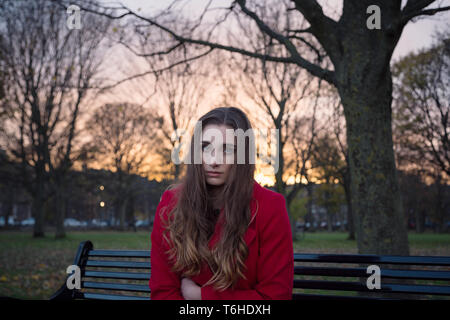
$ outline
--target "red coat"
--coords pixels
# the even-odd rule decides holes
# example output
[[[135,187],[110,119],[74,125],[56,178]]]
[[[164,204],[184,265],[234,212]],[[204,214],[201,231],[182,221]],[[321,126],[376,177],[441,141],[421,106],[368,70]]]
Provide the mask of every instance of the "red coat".
[[[229,288],[224,291],[218,291],[211,285],[203,286],[213,274],[206,262],[200,274],[190,278],[201,287],[201,294],[202,300],[254,300],[265,299],[288,300],[292,299],[294,262],[293,261],[293,244],[290,223],[286,208],[285,198],[280,194],[263,187],[255,181],[254,186],[253,197],[256,201],[252,200],[251,205],[252,219],[244,236],[249,252],[246,262],[247,269],[244,273],[247,279],[240,279],[234,289]],[[167,241],[162,242],[162,232],[161,219],[167,219],[167,214],[161,215],[161,208],[167,206],[171,209],[175,203],[174,195],[175,191],[167,190],[163,194],[156,211],[151,239],[152,243],[151,254],[151,277],[149,283],[151,291],[151,299],[164,299],[173,300],[184,299],[181,293],[181,274],[170,271],[171,262],[163,253],[168,247]],[[210,248],[218,241],[221,226],[220,219],[223,215],[223,209],[209,244]]]

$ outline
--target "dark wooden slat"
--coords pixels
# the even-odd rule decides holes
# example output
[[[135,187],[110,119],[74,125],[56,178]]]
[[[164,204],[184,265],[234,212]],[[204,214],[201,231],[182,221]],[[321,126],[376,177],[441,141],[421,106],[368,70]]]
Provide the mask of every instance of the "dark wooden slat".
[[[149,280],[150,278],[150,273],[140,273],[122,272],[100,271],[85,271],[84,276],[84,277],[93,278],[100,278],[119,279],[140,280]]]
[[[122,257],[126,258],[130,257],[139,258],[150,258],[150,251],[142,250],[92,250],[87,254],[91,257]]]
[[[387,256],[369,255],[333,254],[314,254],[294,253],[294,261],[311,262],[326,262],[349,263],[366,263],[395,264],[418,265],[435,265],[450,266],[450,257],[430,256]],[[150,251],[144,250],[90,250],[88,254],[90,256],[105,257],[125,257],[150,258]]]
[[[331,262],[340,263],[356,263],[379,264],[394,264],[417,265],[431,265],[450,266],[450,257],[430,256],[385,256],[371,255],[335,254],[324,254],[294,253],[294,260],[298,262],[326,262],[333,263]]]
[[[409,279],[426,280],[445,280],[450,281],[450,271],[441,271],[419,270],[409,270],[387,269],[381,269],[381,277],[384,278]],[[365,268],[347,268],[317,267],[295,266],[293,271],[297,275],[304,275],[327,276],[352,277],[368,277],[368,275]]]
[[[391,284],[382,283],[381,288],[372,290],[368,289],[366,285],[362,283],[356,282],[313,280],[300,280],[294,279],[294,288],[313,289],[333,290],[344,291],[374,292],[383,292],[404,293],[419,294],[442,295],[450,295],[450,286],[426,285],[413,285]]]
[[[362,268],[347,268],[317,267],[295,266],[294,269],[294,275],[303,275],[326,276],[330,276],[351,277],[364,277],[368,276],[366,269]]]
[[[88,260],[86,266],[89,267],[101,267],[118,268],[122,268],[141,269],[150,269],[150,262],[132,261],[117,261],[95,260]]]
[[[85,299],[106,300],[150,300],[150,298],[148,297],[136,296],[120,295],[106,294],[94,293],[86,292],[84,293],[83,294]]]
[[[88,289],[95,289],[116,290],[128,291],[139,292],[146,292],[150,293],[150,289],[148,285],[133,284],[115,283],[94,282],[90,281],[82,281],[82,287]]]

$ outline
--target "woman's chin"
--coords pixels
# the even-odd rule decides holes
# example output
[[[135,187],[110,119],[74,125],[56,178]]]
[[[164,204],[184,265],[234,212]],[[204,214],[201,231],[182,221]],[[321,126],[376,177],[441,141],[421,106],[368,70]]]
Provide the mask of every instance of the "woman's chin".
[[[214,186],[219,186],[224,184],[224,181],[221,181],[224,179],[212,178],[207,178],[206,180],[207,184]]]

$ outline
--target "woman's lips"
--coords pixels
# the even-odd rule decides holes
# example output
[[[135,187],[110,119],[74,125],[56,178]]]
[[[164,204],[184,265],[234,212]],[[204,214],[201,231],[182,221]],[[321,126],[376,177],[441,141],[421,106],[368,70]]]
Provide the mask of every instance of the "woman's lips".
[[[213,177],[217,177],[221,175],[223,173],[219,172],[207,172],[207,175]]]

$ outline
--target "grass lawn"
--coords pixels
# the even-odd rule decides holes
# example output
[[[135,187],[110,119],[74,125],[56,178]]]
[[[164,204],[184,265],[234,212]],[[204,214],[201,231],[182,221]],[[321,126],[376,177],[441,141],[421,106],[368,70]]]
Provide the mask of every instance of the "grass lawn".
[[[68,232],[66,239],[55,240],[53,233],[48,233],[45,238],[33,239],[31,232],[1,231],[0,236],[0,296],[5,296],[26,299],[48,299],[64,282],[66,275],[65,271],[68,266],[73,263],[74,256],[80,242],[84,240],[91,240],[97,249],[129,249],[150,250],[150,231],[126,232],[103,231],[87,232]],[[294,243],[294,252],[341,253],[357,253],[356,242],[347,240],[347,233],[334,233],[318,232],[316,233],[306,233],[304,237]],[[441,255],[450,256],[450,234],[420,234],[410,233],[409,238],[411,255]]]

